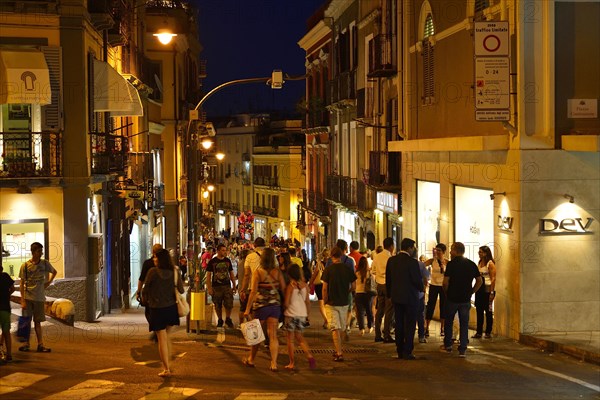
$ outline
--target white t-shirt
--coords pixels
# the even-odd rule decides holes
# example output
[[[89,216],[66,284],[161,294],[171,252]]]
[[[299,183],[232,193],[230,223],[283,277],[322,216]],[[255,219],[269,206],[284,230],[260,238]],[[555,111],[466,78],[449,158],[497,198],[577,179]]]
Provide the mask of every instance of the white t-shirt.
[[[387,262],[390,257],[391,259],[391,254],[386,248],[382,252],[375,255],[371,268],[371,272],[375,277],[377,284],[382,284],[383,286],[386,282],[386,272]]]

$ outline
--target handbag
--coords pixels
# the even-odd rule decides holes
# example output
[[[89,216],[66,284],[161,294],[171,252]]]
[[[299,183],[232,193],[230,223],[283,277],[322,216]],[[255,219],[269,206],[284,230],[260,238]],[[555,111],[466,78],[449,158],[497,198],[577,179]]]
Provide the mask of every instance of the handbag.
[[[26,316],[23,315],[18,317],[18,326],[16,336],[20,342],[28,342],[30,337],[31,329],[32,315]],[[27,263],[24,268],[25,279],[24,284],[24,293],[21,293],[21,296],[24,297],[27,290],[27,279],[28,281],[27,272]]]
[[[257,345],[265,340],[264,333],[260,322],[257,318],[247,322],[242,323],[240,326],[241,331],[248,346],[252,346]]]
[[[178,313],[179,317],[184,317],[188,315],[190,311],[190,307],[186,299],[184,294],[178,292],[177,285],[177,278],[179,274],[179,269],[175,267],[174,272],[174,282],[175,284],[174,289],[177,306]]]

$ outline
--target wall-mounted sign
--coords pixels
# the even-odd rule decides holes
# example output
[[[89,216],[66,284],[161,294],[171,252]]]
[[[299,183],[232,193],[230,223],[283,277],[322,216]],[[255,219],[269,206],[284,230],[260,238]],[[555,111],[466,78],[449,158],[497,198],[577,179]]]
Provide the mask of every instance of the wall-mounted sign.
[[[474,31],[474,44],[475,56],[492,56],[509,55],[509,25],[508,21],[501,21],[489,22],[475,22]]]
[[[497,226],[499,230],[505,232],[509,233],[513,233],[513,229],[512,229],[514,218],[505,216],[498,215],[497,218]]]
[[[597,118],[598,115],[597,110],[597,99],[568,99],[567,111],[568,113],[567,118]]]
[[[539,219],[539,235],[576,235],[593,234],[590,228],[594,220],[593,218],[567,218],[559,220],[549,218]]]
[[[382,211],[389,213],[398,214],[398,194],[389,193],[385,192],[379,192],[379,190],[376,194],[376,208]]]
[[[148,179],[147,182],[146,186],[147,198],[148,207],[153,209],[154,201],[154,180],[152,179]]]

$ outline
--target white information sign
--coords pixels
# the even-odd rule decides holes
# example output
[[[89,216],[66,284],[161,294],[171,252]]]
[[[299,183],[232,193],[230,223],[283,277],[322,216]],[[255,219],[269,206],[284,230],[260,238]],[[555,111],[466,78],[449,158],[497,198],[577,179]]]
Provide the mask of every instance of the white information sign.
[[[567,110],[568,114],[568,118],[597,118],[598,114],[597,99],[568,99],[568,105]]]
[[[479,57],[475,59],[475,97],[477,110],[486,109],[508,109],[510,105],[510,66],[509,57]]]
[[[474,42],[475,56],[509,56],[509,25],[508,21],[498,21],[496,22],[475,22],[474,35]]]

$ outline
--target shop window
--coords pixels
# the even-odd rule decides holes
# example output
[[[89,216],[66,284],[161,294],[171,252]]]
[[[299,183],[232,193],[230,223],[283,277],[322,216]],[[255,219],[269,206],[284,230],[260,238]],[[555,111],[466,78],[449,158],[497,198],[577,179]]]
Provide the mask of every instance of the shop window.
[[[477,262],[479,258],[478,253],[479,247],[486,245],[493,249],[494,235],[494,202],[490,200],[490,196],[494,191],[460,186],[455,186],[455,239],[464,243],[466,248],[465,257]]]
[[[417,183],[417,243],[420,253],[425,255],[431,257],[431,251],[440,240],[440,184],[435,182],[419,181]]]
[[[44,247],[44,253],[42,257],[48,259],[50,258],[48,240],[48,219],[36,219],[33,220],[0,221],[0,246],[3,270],[14,278],[18,277],[20,268],[22,264],[31,258],[30,247],[32,243],[37,242],[42,243]]]

